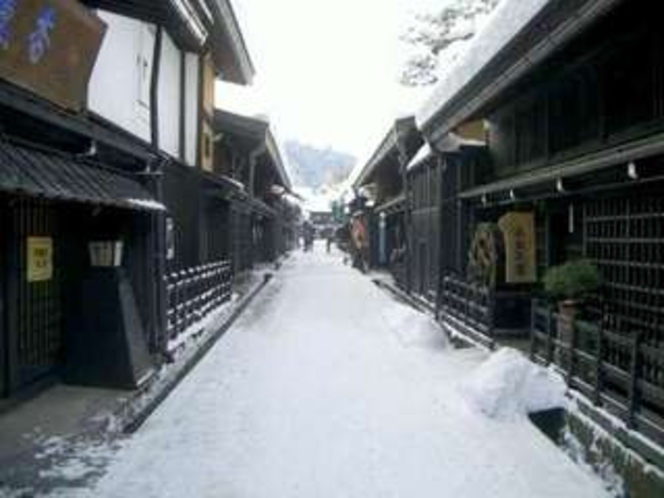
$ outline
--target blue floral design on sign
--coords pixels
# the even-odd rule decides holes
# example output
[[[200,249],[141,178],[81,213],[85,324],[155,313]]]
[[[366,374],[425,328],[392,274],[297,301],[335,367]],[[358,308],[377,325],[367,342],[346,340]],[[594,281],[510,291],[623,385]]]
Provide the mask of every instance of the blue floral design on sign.
[[[8,50],[11,34],[10,24],[16,13],[16,8],[17,0],[0,0],[0,48]]]
[[[29,59],[32,64],[36,64],[40,62],[50,47],[50,32],[54,29],[56,22],[56,10],[52,7],[48,6],[41,10],[36,21],[36,25],[35,29],[29,36]]]

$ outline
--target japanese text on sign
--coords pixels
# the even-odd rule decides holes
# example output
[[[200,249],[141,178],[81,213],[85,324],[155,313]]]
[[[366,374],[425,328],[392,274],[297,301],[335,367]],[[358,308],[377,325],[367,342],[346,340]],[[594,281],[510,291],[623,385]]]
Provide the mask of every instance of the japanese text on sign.
[[[26,245],[27,249],[27,282],[41,282],[51,280],[53,276],[53,239],[49,237],[28,237]]]

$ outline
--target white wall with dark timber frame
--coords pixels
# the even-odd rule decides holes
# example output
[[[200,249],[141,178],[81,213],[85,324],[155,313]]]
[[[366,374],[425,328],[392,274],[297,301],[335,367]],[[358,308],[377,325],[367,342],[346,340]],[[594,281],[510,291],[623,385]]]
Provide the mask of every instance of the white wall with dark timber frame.
[[[180,75],[181,55],[180,51],[168,34],[164,31],[163,35],[158,88],[159,126],[159,145],[161,149],[174,157],[179,157],[180,153]]]
[[[150,85],[155,35],[155,26],[143,22],[99,10],[99,15],[108,27],[100,52],[91,77],[88,104],[89,109],[146,141],[150,141]]]
[[[194,167],[197,163],[198,131],[199,123],[199,55],[188,52],[185,56],[185,87],[186,91],[185,102],[185,162]]]

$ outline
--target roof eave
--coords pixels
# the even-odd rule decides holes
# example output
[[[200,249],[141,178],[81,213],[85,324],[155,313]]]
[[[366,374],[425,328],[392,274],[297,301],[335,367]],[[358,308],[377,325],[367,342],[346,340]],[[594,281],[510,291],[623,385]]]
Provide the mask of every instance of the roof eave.
[[[292,187],[288,174],[281,154],[280,149],[274,136],[268,127],[266,135],[266,140],[267,150],[274,164],[283,186],[289,191]]]
[[[391,152],[397,149],[397,133],[395,127],[392,126],[381,142],[379,146],[365,165],[356,179],[353,184],[353,187],[357,189],[363,186],[369,182],[373,174],[379,166]]]
[[[353,188],[359,188],[368,183],[375,172],[389,156],[390,154],[399,152],[400,141],[407,141],[409,136],[414,133],[419,133],[414,116],[408,116],[396,120],[382,140],[379,146],[366,164],[353,184]]]
[[[258,142],[263,142],[270,124],[262,119],[242,115],[219,109],[215,109],[214,124],[215,131],[244,137],[252,139]]]
[[[558,24],[553,24],[549,17],[553,17],[551,9],[544,9],[532,19],[491,58],[471,80],[446,102],[441,103],[440,107],[427,119],[419,124],[422,132],[431,142],[437,142],[455,127],[478,114],[481,110],[494,101],[509,87],[521,79],[544,60],[587,28],[600,17],[623,0],[587,0],[584,4],[578,7],[566,17],[557,19]],[[499,62],[509,56],[509,53],[517,44],[527,43],[531,46],[525,53],[510,62],[507,70],[496,68]]]
[[[232,7],[228,0],[207,0],[214,18],[214,24],[210,38],[212,55],[217,70],[218,76],[221,80],[242,85],[250,85],[255,75],[255,69],[240,27]]]

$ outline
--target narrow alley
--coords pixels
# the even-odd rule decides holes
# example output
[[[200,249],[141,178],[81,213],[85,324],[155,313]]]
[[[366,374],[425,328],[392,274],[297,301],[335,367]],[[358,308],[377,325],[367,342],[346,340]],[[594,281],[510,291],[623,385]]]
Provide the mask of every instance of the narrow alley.
[[[297,253],[288,260],[265,291],[149,420],[110,459],[108,469],[94,491],[83,490],[81,496],[129,497],[391,497],[592,497],[605,496],[598,479],[577,466],[523,417],[496,421],[472,409],[461,394],[463,382],[487,356],[476,348],[454,349],[434,323],[425,316],[396,303],[365,276],[343,264],[340,253],[326,254],[321,246],[312,253]],[[62,496],[73,496],[69,488]]]

